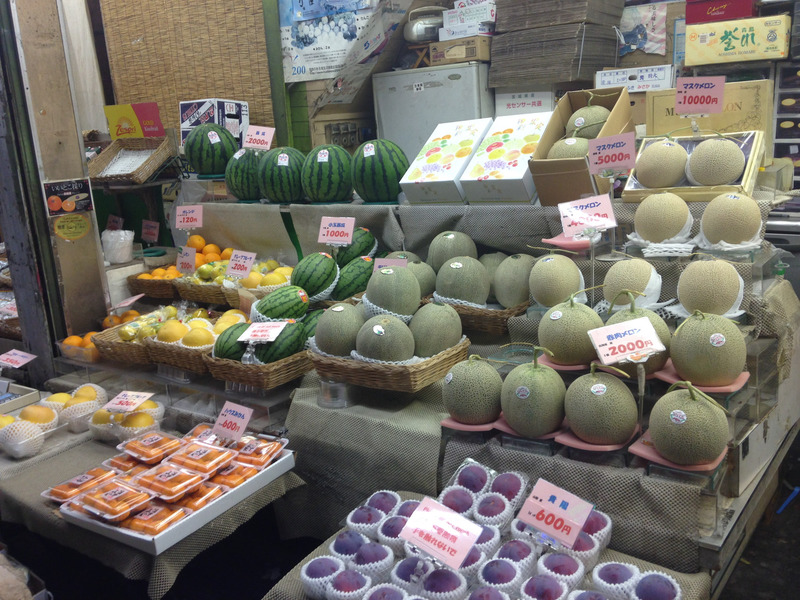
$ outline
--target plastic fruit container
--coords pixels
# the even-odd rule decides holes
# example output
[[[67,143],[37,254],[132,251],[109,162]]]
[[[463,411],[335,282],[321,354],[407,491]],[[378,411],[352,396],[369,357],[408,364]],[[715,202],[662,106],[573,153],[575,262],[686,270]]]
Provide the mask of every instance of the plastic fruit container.
[[[127,473],[137,466],[142,465],[140,461],[128,454],[123,452],[123,453],[114,456],[102,462],[103,465],[122,473]]]
[[[193,511],[183,507],[173,507],[157,501],[153,501],[146,508],[135,515],[128,518],[121,523],[120,527],[147,535],[154,536],[164,531],[179,521]]]
[[[133,478],[132,483],[140,487],[166,502],[174,502],[179,500],[187,494],[195,491],[207,479],[205,475],[167,463],[163,463],[138,474]]]
[[[150,501],[151,495],[126,482],[115,478],[80,495],[72,501],[71,505],[78,505],[87,511],[108,521],[117,522],[125,519]]]
[[[147,464],[154,464],[159,462],[165,457],[179,449],[181,445],[180,439],[175,436],[159,431],[150,431],[142,434],[117,446],[118,450],[122,451]]]
[[[226,486],[231,489],[237,487],[260,472],[254,467],[238,463],[234,463],[220,470],[211,480],[214,483]]]
[[[251,436],[244,436],[230,448],[239,452],[236,462],[246,464],[261,469],[265,468],[280,454],[282,450],[287,444],[289,440],[277,438],[266,438]]]
[[[229,449],[221,448],[195,441],[189,443],[182,448],[168,456],[166,460],[172,464],[180,466],[211,476],[221,469],[229,465],[237,456],[237,452]]]
[[[186,495],[175,504],[193,510],[197,510],[207,505],[225,493],[226,488],[217,484],[208,481],[204,481],[195,492]]]
[[[207,423],[202,423],[195,426],[193,429],[183,436],[183,439],[187,441],[197,441],[216,446],[225,447],[229,444],[229,440],[218,436],[212,433],[213,424]]]
[[[43,497],[50,499],[56,502],[63,503],[77,496],[82,492],[111,479],[117,475],[115,471],[111,469],[100,467],[94,467],[84,473],[56,485],[41,493]]]

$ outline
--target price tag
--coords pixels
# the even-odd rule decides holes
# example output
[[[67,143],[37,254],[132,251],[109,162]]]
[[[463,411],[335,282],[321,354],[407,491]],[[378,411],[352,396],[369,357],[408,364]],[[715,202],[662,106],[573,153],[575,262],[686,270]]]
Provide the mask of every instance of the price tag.
[[[17,306],[15,300],[0,307],[0,313],[10,315],[13,317],[18,317],[18,311]]]
[[[121,230],[123,226],[124,219],[116,215],[109,214],[107,221],[106,230]]]
[[[177,267],[180,272],[186,275],[189,275],[195,272],[196,249],[186,246],[180,248],[180,252],[177,261]]]
[[[0,364],[14,368],[19,368],[36,358],[36,355],[15,349],[13,349],[1,355],[0,356]]]
[[[561,216],[563,230],[565,237],[574,237],[582,234],[585,229],[592,228],[599,230],[604,230],[616,227],[617,223],[610,199],[606,194],[558,204]]]
[[[591,174],[599,174],[607,170],[618,172],[625,172],[634,167],[636,158],[635,143],[635,132],[631,132],[622,134],[589,140],[589,170]]]
[[[407,267],[408,259],[392,258],[375,258],[374,261],[374,267],[373,271],[377,270],[384,267],[398,266],[399,267]]]
[[[707,77],[678,77],[676,85],[676,97],[675,114],[702,114],[721,113],[723,109],[723,103],[725,76],[709,76]]]
[[[241,334],[237,340],[243,342],[265,343],[274,341],[287,324],[295,320],[289,320],[287,321],[265,322],[253,323]]]
[[[113,307],[112,306],[112,310],[129,306],[136,302],[139,299],[145,296],[145,294],[138,294],[125,299]]]
[[[627,360],[633,362],[644,362],[648,355],[665,350],[651,322],[645,317],[640,318],[594,329],[588,332],[602,364],[607,365]]]
[[[277,163],[278,166],[288,166],[289,164],[289,158],[288,154],[282,153],[281,152],[278,156]]]
[[[142,220],[142,230],[141,237],[142,241],[147,242],[154,243],[158,242],[160,224],[156,221]]]
[[[202,205],[190,205],[186,206],[181,206],[176,209],[176,227],[180,229],[189,229],[202,227],[203,219],[203,209]]]
[[[275,132],[275,128],[254,125],[250,125],[245,135],[244,141],[242,145],[243,148],[252,148],[262,150],[266,150],[270,149]]]
[[[320,163],[324,163],[328,162],[329,156],[329,152],[327,149],[323,149],[317,152],[317,162]]]
[[[375,148],[374,144],[370,143],[366,143],[364,146],[363,151],[363,155],[366,159],[368,157],[375,156]]]
[[[482,532],[482,527],[429,497],[425,497],[399,533],[399,537],[406,540],[453,569],[458,569],[466,558],[470,550]]]
[[[327,217],[323,216],[321,220],[318,239],[318,243],[337,246],[345,246],[352,244],[352,237],[355,226],[355,217]]]
[[[232,254],[225,274],[229,276],[240,278],[247,276],[250,272],[256,257],[256,253],[234,250]]]
[[[531,526],[556,540],[567,547],[572,548],[592,509],[592,504],[562,489],[543,479],[539,479],[518,514],[519,520]]]
[[[111,412],[132,412],[148,399],[153,396],[153,393],[129,391],[122,391],[103,406],[103,408]]]
[[[224,438],[236,441],[243,435],[250,419],[252,417],[253,409],[227,401],[214,424],[212,428],[212,433]]]

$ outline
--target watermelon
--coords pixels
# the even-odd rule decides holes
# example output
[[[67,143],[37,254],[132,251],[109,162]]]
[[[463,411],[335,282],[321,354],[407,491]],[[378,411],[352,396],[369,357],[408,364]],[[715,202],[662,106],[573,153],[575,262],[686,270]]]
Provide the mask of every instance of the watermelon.
[[[295,266],[291,274],[291,284],[302,288],[307,292],[309,296],[313,297],[327,289],[333,282],[337,274],[337,267],[336,262],[331,255],[324,252],[317,252],[306,256]]]
[[[369,256],[362,256],[354,259],[342,268],[338,282],[331,295],[332,299],[337,301],[344,300],[351,297],[355,294],[365,291],[370,278],[373,272],[374,262]]]
[[[356,150],[353,156],[351,169],[352,181],[356,192],[366,202],[396,202],[401,189],[399,182],[409,167],[409,161],[401,148],[393,142],[385,139],[378,139],[365,142]]]
[[[255,306],[257,312],[266,317],[273,319],[298,319],[304,316],[307,312],[309,299],[307,293],[300,287],[291,285],[275,290],[260,300]]]
[[[303,320],[304,332],[306,339],[311,337],[315,335],[316,326],[318,321],[320,317],[325,311],[321,309],[320,309],[309,312]]]
[[[304,324],[302,322],[290,321],[273,342],[269,342],[257,345],[255,351],[256,358],[263,363],[271,363],[288,357],[303,349],[306,340]]]
[[[190,165],[199,175],[217,175],[225,172],[227,164],[238,148],[237,141],[228,130],[213,123],[206,123],[193,128],[184,143],[184,150],[185,156]]]
[[[375,237],[368,229],[359,227],[353,231],[352,240],[350,245],[339,248],[336,257],[336,261],[340,269],[356,258],[363,256],[370,256],[375,244]]]
[[[259,185],[261,196],[275,203],[286,204],[297,202],[303,199],[304,195],[301,182],[301,174],[305,155],[298,150],[290,147],[279,147],[270,150],[262,155],[259,167]]]
[[[261,197],[258,182],[259,167],[261,152],[250,148],[243,148],[234,153],[227,165],[225,172],[225,179],[228,189],[238,200],[247,202],[258,201]]]
[[[348,151],[339,145],[324,144],[314,148],[305,159],[301,173],[301,181],[304,192],[312,202],[341,202],[351,200],[353,189],[351,177],[351,157]]]
[[[250,325],[246,323],[238,323],[229,327],[218,336],[214,345],[214,355],[216,358],[240,361],[248,346],[247,342],[239,342],[238,339]]]

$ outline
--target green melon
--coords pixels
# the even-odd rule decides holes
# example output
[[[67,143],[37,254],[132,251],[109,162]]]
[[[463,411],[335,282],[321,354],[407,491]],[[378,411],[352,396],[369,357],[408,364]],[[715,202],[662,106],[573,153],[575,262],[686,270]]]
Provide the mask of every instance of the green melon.
[[[346,149],[340,146],[331,144],[323,144],[312,149],[306,157],[301,172],[301,183],[305,194],[313,203],[334,202],[351,201],[353,189],[351,173],[351,155]]]
[[[489,275],[485,267],[475,258],[467,256],[459,256],[448,260],[439,269],[436,280],[436,293],[441,297],[461,300],[480,305],[485,305],[490,289]]]
[[[237,142],[233,135],[226,129],[213,123],[206,123],[193,128],[184,142],[184,154],[191,167],[200,175],[220,175],[225,172],[227,164],[238,148]]]
[[[494,283],[495,295],[499,304],[506,308],[511,308],[529,300],[529,287],[528,283],[531,271],[537,260],[532,256],[527,254],[514,254],[503,261],[497,268],[494,274]]]
[[[685,226],[690,214],[688,204],[681,198],[675,194],[668,192],[648,195],[637,207],[634,217],[634,228],[636,232],[642,239],[655,243],[660,243],[672,238],[679,234]]]
[[[595,311],[585,305],[575,302],[573,294],[570,299],[554,306],[542,317],[538,329],[538,340],[541,345],[547,348],[553,353],[552,360],[557,363],[566,365],[587,364],[598,357],[587,332],[603,326],[603,321]]]
[[[679,301],[688,312],[692,313],[696,310],[704,312],[722,315],[730,312],[739,296],[740,284],[741,279],[735,267],[724,260],[700,260],[691,262],[681,274],[678,281],[677,292]]]
[[[350,356],[350,352],[356,348],[356,339],[358,332],[365,321],[361,308],[350,304],[340,303],[333,306],[324,311],[317,322],[315,333],[315,340],[317,348],[321,351],[336,356]]]
[[[635,298],[629,298],[629,307],[616,312],[606,321],[606,325],[612,325],[644,317],[648,319],[653,326],[661,342],[665,347],[665,351],[650,354],[644,364],[645,374],[650,374],[660,370],[664,367],[669,357],[669,351],[671,339],[671,333],[665,321],[657,314],[651,310],[635,307]],[[635,379],[637,375],[637,367],[635,363],[627,362],[614,365],[623,371],[630,377]]]
[[[565,415],[564,409],[565,385],[560,375],[552,368],[538,363],[536,355],[541,348],[535,347],[534,362],[518,365],[506,377],[502,385],[501,402],[503,414],[509,425],[522,437],[535,438],[548,434],[560,428]]]
[[[565,139],[559,140],[553,144],[547,154],[547,159],[584,158],[588,153],[588,139],[580,137],[570,137]]]
[[[339,267],[342,268],[354,259],[363,256],[370,256],[375,246],[376,239],[372,233],[366,228],[360,227],[353,230],[352,242],[350,245],[339,248],[336,254],[336,261]]]
[[[261,197],[258,180],[259,176],[259,167],[262,153],[250,148],[241,148],[230,158],[225,170],[225,180],[227,188],[231,194],[241,201],[248,202],[258,201]]]
[[[421,357],[430,357],[456,345],[462,338],[462,326],[460,317],[454,308],[446,304],[435,302],[426,304],[419,308],[410,321],[409,326],[415,340],[415,355]]]
[[[305,315],[308,309],[309,301],[307,293],[301,287],[289,285],[276,290],[259,300],[255,307],[256,311],[262,315],[271,319],[281,320],[284,319],[300,319]]]
[[[412,332],[406,324],[396,317],[389,315],[378,315],[367,320],[359,330],[356,340],[356,350],[361,356],[381,361],[392,362],[410,360],[414,355],[415,341]]]
[[[532,268],[528,280],[528,287],[530,295],[539,304],[546,307],[551,307],[568,299],[570,295],[580,290],[581,284],[581,273],[574,261],[561,255],[551,254],[538,259]]]
[[[420,285],[415,275],[407,267],[384,267],[374,272],[368,283],[365,295],[371,303],[387,311],[401,315],[413,315],[419,307],[421,298]]]
[[[416,254],[412,252],[404,250],[399,251],[394,251],[387,254],[385,258],[393,258],[404,259],[409,262],[416,261],[421,261],[421,258]]]
[[[616,298],[625,290],[631,290],[636,292],[643,293],[655,270],[646,260],[638,258],[628,259],[614,263],[604,278],[603,287],[603,294],[606,301],[611,302],[616,301],[616,305],[623,306],[628,305],[629,299],[625,297]]]
[[[437,272],[444,262],[451,258],[458,256],[468,256],[473,258],[477,258],[477,249],[473,240],[467,235],[461,232],[451,231],[446,231],[434,237],[430,244],[426,262]]]
[[[685,170],[690,181],[694,180],[697,185],[711,186],[731,184],[740,178],[745,168],[746,158],[738,143],[734,140],[720,137],[715,137],[703,141],[694,148],[689,156]]]
[[[229,327],[218,336],[214,345],[214,355],[216,358],[240,361],[248,346],[247,342],[239,342],[238,338],[246,331],[250,324],[245,323],[238,323]]]
[[[323,252],[315,252],[304,257],[294,268],[291,274],[291,285],[301,287],[307,292],[309,296],[313,297],[330,287],[335,279],[338,272],[336,261],[330,254]]]
[[[697,311],[680,325],[673,336],[670,347],[670,353],[674,367],[680,377],[696,385],[707,386],[724,386],[733,383],[741,374],[746,362],[746,346],[743,336],[735,323],[722,316]]]
[[[670,140],[662,140],[649,143],[638,157],[635,166],[635,177],[641,185],[647,188],[666,188],[678,185],[684,177],[686,163],[689,155],[683,146]]]
[[[623,444],[629,440],[637,427],[638,419],[638,408],[632,393],[625,383],[613,374],[594,372],[594,363],[591,372],[575,380],[567,390],[564,402],[565,412],[570,428],[577,437],[590,444],[607,445]]]
[[[259,173],[258,180],[260,192],[263,197],[274,203],[287,204],[299,202],[304,196],[301,181],[302,166],[306,156],[298,150],[290,147],[276,147],[263,154],[259,164]]]
[[[420,286],[421,297],[426,297],[430,295],[434,292],[436,285],[436,274],[430,265],[419,260],[412,260],[407,263],[407,267],[416,277]]]
[[[495,368],[487,361],[482,359],[477,355],[472,355],[468,359],[455,364],[444,378],[442,388],[442,398],[446,409],[454,420],[469,425],[476,425],[490,423],[494,421],[499,417],[501,408],[500,401],[503,380]]]
[[[395,143],[389,140],[377,139],[362,143],[356,150],[353,156],[351,171],[353,183],[356,191],[365,202],[396,202],[401,189],[399,183],[409,166],[409,162],[403,150]]]
[[[600,131],[610,115],[610,111],[605,107],[597,105],[591,105],[580,108],[573,113],[568,120],[566,126],[566,133],[568,137],[579,137],[589,139],[593,139],[597,137]]]
[[[503,252],[487,253],[479,257],[479,260],[486,268],[490,278],[490,292],[487,301],[495,304],[497,301],[494,279],[494,275],[497,267],[509,256]]]
[[[760,209],[755,200],[743,194],[726,193],[713,198],[705,208],[702,216],[700,228],[708,241],[713,244],[724,242],[731,244],[737,244],[748,241],[758,234],[762,225]]]
[[[296,321],[294,322],[289,322],[279,334],[274,341],[256,345],[255,352],[255,357],[263,363],[272,363],[286,358],[302,350],[306,340],[304,323]]]
[[[338,301],[345,300],[361,292],[365,291],[374,269],[374,260],[368,256],[361,256],[354,259],[342,268],[340,274],[339,279],[331,295],[331,298]]]

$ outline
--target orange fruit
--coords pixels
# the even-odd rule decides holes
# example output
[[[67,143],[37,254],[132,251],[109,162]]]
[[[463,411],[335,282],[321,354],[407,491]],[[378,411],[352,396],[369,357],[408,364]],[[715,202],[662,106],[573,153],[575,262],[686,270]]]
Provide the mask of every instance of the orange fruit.
[[[121,320],[122,323],[126,323],[132,321],[136,319],[136,316],[130,315],[126,316],[123,316]]]
[[[63,340],[63,344],[71,346],[80,346],[83,342],[83,337],[78,335],[71,335]]]
[[[198,252],[195,255],[195,266],[196,270],[198,268],[207,262],[205,257],[202,253]]]
[[[82,345],[85,346],[89,343],[91,343],[92,337],[93,336],[99,332],[93,331],[89,332],[83,336],[83,340]]]
[[[68,199],[63,201],[62,205],[62,209],[67,212],[71,212],[75,210],[76,205],[75,201],[71,199]]]
[[[204,253],[204,256],[207,263],[221,260],[221,258],[220,254],[214,253]]]
[[[222,252],[218,245],[214,244],[207,244],[202,248],[202,253],[207,255],[211,253],[218,255]]]
[[[150,280],[148,279],[153,279],[153,276],[149,273],[142,273],[138,275],[137,274],[137,279],[145,279]]]
[[[60,197],[54,195],[47,198],[47,203],[49,209],[54,212],[60,210],[62,206],[62,201]]]
[[[164,280],[168,280],[175,279],[181,277],[180,273],[176,271],[174,272],[171,271],[166,274],[163,277]]]
[[[229,260],[231,257],[234,250],[233,248],[225,248],[220,254],[221,259],[224,260]]]
[[[122,322],[120,317],[112,314],[107,316],[103,321],[102,324],[103,329],[107,329],[114,326],[118,325]]]
[[[137,317],[141,315],[140,314],[139,311],[131,309],[122,313],[120,316],[123,319],[129,316]]]
[[[189,237],[187,242],[187,246],[196,249],[198,253],[202,251],[206,244],[205,239],[201,236],[196,234]]]
[[[166,274],[166,269],[162,268],[156,268],[150,273],[154,276],[162,276]]]
[[[93,342],[89,342],[83,346],[86,350],[88,350],[87,354],[89,354],[89,360],[93,362],[99,360],[100,355],[98,350]]]

